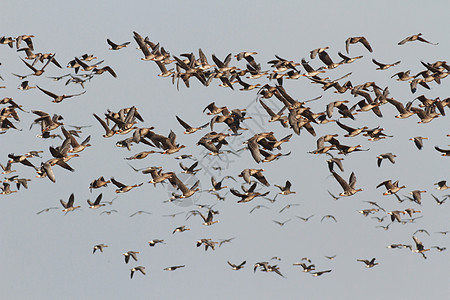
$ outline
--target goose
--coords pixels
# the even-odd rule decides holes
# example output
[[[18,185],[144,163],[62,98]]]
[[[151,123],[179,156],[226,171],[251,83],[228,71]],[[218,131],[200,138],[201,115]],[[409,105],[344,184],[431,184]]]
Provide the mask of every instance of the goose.
[[[30,75],[38,76],[41,76],[44,72],[46,67],[52,60],[54,56],[54,54],[46,63],[41,69],[37,69],[21,58],[20,58],[28,68],[30,68],[34,73]],[[27,76],[29,76],[28,74]]]
[[[112,183],[111,182],[110,180],[105,180],[103,176],[102,176],[97,179],[96,179],[91,182],[89,187],[91,192],[92,192],[92,189],[96,189],[102,187],[106,187],[108,183]]]
[[[273,220],[273,222],[281,226],[281,227],[285,225],[285,224],[291,220],[292,219],[289,219],[283,222],[275,220]]]
[[[410,70],[405,71],[399,72],[391,76],[391,78],[395,77],[395,76],[399,77],[396,79],[399,81],[407,81],[414,78],[413,76],[410,76]]]
[[[366,259],[357,259],[357,261],[362,262],[366,265],[366,268],[370,268],[374,267],[374,266],[379,264],[380,263],[376,263],[375,260],[377,258],[372,258],[370,261]]]
[[[16,48],[19,49],[22,41],[25,41],[29,49],[34,50],[33,44],[32,42],[32,38],[36,37],[33,35],[20,35],[15,38],[16,43]]]
[[[130,42],[126,42],[121,44],[117,44],[113,42],[109,39],[107,39],[107,43],[112,47],[108,49],[111,50],[119,50],[126,47],[130,44]]]
[[[395,66],[401,63],[401,61],[398,61],[391,64],[387,64],[381,63],[377,61],[374,59],[372,59],[372,62],[378,66],[377,70],[386,70],[391,67]]]
[[[335,221],[337,224],[337,222],[336,218],[332,215],[326,215],[322,217],[321,222],[326,219],[331,219]]]
[[[218,220],[214,221],[213,220],[214,215],[212,210],[210,208],[207,216],[204,216],[200,211],[196,210],[192,211],[201,216],[204,221],[204,223],[202,223],[202,225],[209,226],[219,222]]]
[[[136,262],[138,259],[136,254],[139,254],[139,252],[135,251],[129,251],[122,254],[123,255],[124,255],[125,262],[127,265],[130,259],[130,257],[134,259]]]
[[[422,33],[418,33],[418,34],[407,37],[399,42],[398,41],[398,45],[403,45],[408,42],[417,41],[415,40],[426,43],[433,45],[438,45],[438,43],[435,44],[428,41],[421,37]]]
[[[74,153],[78,153],[82,151],[86,148],[91,146],[91,144],[89,144],[90,138],[90,136],[89,136],[80,144],[77,142],[73,135],[62,126],[61,128],[63,133],[67,140],[68,139],[69,140],[72,147],[69,151],[69,152]]]
[[[285,186],[275,185],[273,185],[277,187],[282,191],[278,194],[285,195],[294,194],[297,192],[290,190],[291,186],[291,183],[288,179],[285,184]]]
[[[153,214],[151,212],[143,211],[144,210],[141,210],[137,211],[130,215],[129,217],[133,217],[137,215],[147,214],[149,215]]]
[[[195,127],[195,128],[191,126],[185,122],[180,118],[177,115],[176,118],[181,125],[185,128],[184,134],[191,134],[208,126],[209,123],[207,123],[199,127]]]
[[[440,148],[437,146],[433,147],[436,149],[434,150],[438,150],[436,151],[443,153],[440,155],[444,156],[446,156],[450,157],[450,149],[444,149]]]
[[[173,175],[169,178],[168,178],[172,185],[177,187],[182,193],[181,195],[175,195],[176,198],[182,198],[182,199],[191,197],[193,195],[198,191],[200,190],[199,185],[200,181],[198,180],[193,184],[191,188],[186,187],[184,183],[174,174],[171,174]]]
[[[300,206],[300,204],[288,204],[286,205],[278,212],[281,213],[285,210],[290,208],[294,206]]]
[[[439,186],[435,189],[440,190],[445,190],[449,188],[450,188],[450,187],[446,185],[446,180],[442,180],[436,183],[433,184]]]
[[[304,221],[304,222],[308,222],[314,215],[309,215],[311,216],[305,217],[295,216],[298,218]]]
[[[344,55],[340,52],[338,52],[338,54],[343,60],[339,63],[342,64],[348,64],[353,62],[357,60],[358,59],[364,58],[362,57],[364,56],[348,57]]]
[[[18,192],[10,189],[10,184],[6,182],[3,182],[3,187],[0,187],[0,188],[2,191],[0,194],[6,195],[11,194],[15,192]]]
[[[378,188],[384,185],[386,189],[386,192],[382,195],[389,195],[396,194],[400,189],[407,188],[404,185],[399,187],[398,184],[400,182],[396,181],[393,184],[391,180],[385,180],[376,186],[376,188]]]
[[[222,244],[229,243],[236,238],[234,237],[232,238],[231,238],[220,240],[219,245],[220,248]]]
[[[130,186],[129,184],[128,186],[114,179],[114,177],[111,177],[111,182],[119,188],[114,191],[117,193],[123,193],[127,192],[136,187],[139,187],[143,185],[143,183],[132,185]]]
[[[414,141],[414,143],[419,150],[421,150],[423,147],[423,140],[427,140],[429,138],[425,137],[418,136],[416,137],[415,137],[408,139]]]
[[[411,111],[411,108],[412,102],[408,102],[406,106],[405,106],[400,102],[396,100],[388,98],[386,98],[386,101],[395,106],[395,107],[399,113],[400,114],[395,116],[395,117],[400,119],[404,119],[409,117],[415,114],[417,112]]]
[[[307,273],[312,271],[315,270],[315,266],[314,264],[306,265],[306,264],[302,262],[300,263],[294,263],[293,266],[301,266],[303,268],[303,272]]]
[[[390,215],[391,221],[394,222],[395,220],[400,223],[401,221],[402,223],[401,216],[399,215],[407,213],[405,211],[393,210],[395,211],[387,212],[388,215]]]
[[[117,75],[113,69],[109,66],[105,66],[101,68],[96,68],[96,67],[92,69],[92,73],[98,75],[100,75],[106,72],[111,73],[109,74],[115,78],[117,78]]]
[[[177,232],[181,232],[188,231],[191,229],[187,228],[183,225],[183,226],[178,227],[174,229],[173,234]]]
[[[257,209],[263,208],[270,209],[266,206],[262,205],[256,205],[256,206],[252,208],[249,212],[249,214],[250,214]]]
[[[164,244],[165,244],[164,241],[164,240],[155,239],[153,240],[152,240],[148,242],[150,247],[154,247],[155,245],[159,243]]]
[[[346,52],[349,53],[349,48],[350,44],[355,44],[359,42],[359,43],[363,44],[363,45],[369,52],[373,52],[372,48],[366,38],[361,36],[362,37],[350,37],[346,40],[345,45],[346,43]]]
[[[381,155],[377,156],[377,163],[378,167],[380,167],[382,162],[384,159],[388,159],[392,164],[395,164],[395,159],[393,158],[397,157],[396,155],[389,152],[390,153],[379,154]]]
[[[73,206],[74,202],[74,194],[72,193],[69,198],[68,202],[67,203],[61,199],[60,202],[64,208],[62,211],[67,213],[68,212],[72,211],[78,208],[80,208],[80,206]]]
[[[139,266],[135,267],[129,270],[131,271],[130,275],[131,280],[132,279],[135,272],[139,271],[140,272],[144,275],[146,275],[145,271],[145,267],[143,266]]]
[[[228,266],[229,264],[233,271],[234,270],[240,270],[240,269],[244,268],[244,266],[246,263],[246,261],[244,261],[238,265],[236,265],[228,261],[227,260]]]
[[[313,277],[314,276],[315,277],[323,275],[323,274],[331,272],[333,270],[323,270],[325,271],[320,271],[311,273]]]
[[[421,203],[421,193],[425,193],[427,191],[416,190],[414,190],[408,193],[413,196],[413,199],[412,200],[420,205]]]
[[[343,129],[349,133],[343,136],[346,137],[353,137],[359,135],[359,134],[369,128],[366,126],[365,126],[361,128],[353,128],[342,123],[338,121],[336,121],[336,124]]]
[[[356,177],[354,173],[355,172],[352,172],[349,179],[349,183],[348,183],[339,175],[336,172],[332,171],[332,174],[344,190],[341,194],[339,195],[344,197],[353,195],[358,192],[364,190],[362,189],[355,189],[354,187],[356,183]]]
[[[102,199],[102,193],[100,193],[97,197],[95,201],[93,202],[91,202],[88,198],[87,203],[89,204],[89,208],[94,209],[100,208],[101,207],[106,205],[100,203]]]
[[[168,271],[172,271],[176,270],[180,268],[184,268],[186,266],[184,265],[178,265],[176,266],[172,266],[164,268],[163,270]]]
[[[194,175],[199,171],[202,169],[195,169],[198,165],[198,163],[200,162],[196,161],[189,167],[184,166],[182,162],[179,163],[179,165],[183,171],[181,172],[185,174],[190,174]]]
[[[255,183],[244,193],[243,194],[232,188],[231,190],[230,188],[230,192],[234,195],[241,198],[242,199],[237,202],[239,203],[243,203],[248,202],[252,200],[257,197],[263,197],[269,194],[269,191],[265,193],[261,194],[263,193],[256,192],[254,191],[257,185],[257,183]]]
[[[98,245],[94,245],[93,250],[93,255],[98,249],[101,252],[103,252],[103,249],[107,247],[108,247],[108,245],[102,244],[96,244]]]
[[[421,253],[426,260],[426,256],[424,256],[423,252],[429,251],[431,249],[425,249],[425,248],[422,243],[417,237],[414,236],[412,237],[416,245],[416,250],[414,250],[414,252],[419,253]]]
[[[50,208],[46,208],[37,212],[36,214],[40,214],[45,212],[49,212],[49,211],[54,209],[58,209],[58,207],[48,207]]]

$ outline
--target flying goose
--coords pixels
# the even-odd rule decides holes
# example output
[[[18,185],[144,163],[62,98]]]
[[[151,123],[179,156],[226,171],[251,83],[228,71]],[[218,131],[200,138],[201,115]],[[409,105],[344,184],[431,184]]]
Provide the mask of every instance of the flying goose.
[[[356,177],[353,171],[351,174],[348,183],[339,175],[336,172],[332,171],[331,173],[341,186],[344,190],[344,191],[339,195],[344,197],[353,195],[358,192],[364,190],[362,189],[355,189],[354,187],[356,183]]]
[[[68,212],[72,211],[78,208],[80,208],[80,206],[73,206],[74,202],[74,194],[72,193],[69,198],[68,202],[67,203],[61,199],[60,202],[64,208],[62,211],[67,213]]]

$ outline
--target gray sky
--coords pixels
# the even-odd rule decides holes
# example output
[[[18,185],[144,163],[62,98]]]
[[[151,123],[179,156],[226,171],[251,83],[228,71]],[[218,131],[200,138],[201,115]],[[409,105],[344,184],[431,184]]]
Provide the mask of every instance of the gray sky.
[[[174,115],[195,126],[208,122],[211,118],[201,111],[211,102],[231,108],[246,108],[253,119],[244,123],[250,130],[234,140],[232,146],[236,148],[254,132],[273,131],[278,139],[293,132],[256,115],[263,109],[256,101],[256,91],[247,92],[218,87],[219,79],[206,88],[193,78],[189,90],[181,82],[179,92],[169,78],[158,78],[159,70],[154,62],[144,62],[133,38],[133,30],[159,43],[173,55],[203,50],[212,64],[211,53],[222,59],[229,53],[256,51],[255,59],[265,71],[274,55],[299,62],[314,48],[329,46],[328,54],[338,62],[337,51],[345,52],[345,40],[351,36],[366,36],[374,51],[370,53],[360,44],[350,46],[350,56],[364,55],[363,59],[327,72],[332,80],[350,72],[353,85],[374,81],[381,87],[389,86],[390,96],[405,104],[422,94],[429,98],[446,98],[447,78],[439,85],[430,82],[431,90],[420,88],[412,95],[408,83],[389,78],[395,73],[408,70],[414,75],[424,69],[420,62],[446,61],[449,50],[446,22],[449,5],[445,0],[427,3],[420,1],[355,3],[351,1],[302,3],[298,1],[225,1],[219,4],[178,1],[91,2],[82,0],[69,5],[47,0],[37,4],[30,1],[10,1],[2,4],[1,36],[35,35],[33,41],[36,52],[54,52],[63,69],[49,65],[42,77],[29,77],[30,82],[61,95],[83,92],[79,85],[50,80],[47,76],[61,76],[74,70],[64,68],[70,60],[85,53],[93,54],[116,71],[118,79],[104,73],[85,85],[86,94],[56,104],[37,89],[22,91],[17,89],[21,81],[10,73],[28,74],[29,70],[19,59],[23,54],[0,44],[0,74],[3,78],[0,98],[11,97],[27,111],[36,110],[61,114],[66,125],[93,125],[83,130],[82,138],[91,135],[91,146],[69,162],[75,173],[55,167],[56,183],[37,178],[31,168],[15,164],[16,175],[32,179],[28,189],[9,195],[0,195],[1,263],[0,286],[5,299],[121,299],[128,298],[189,299],[271,298],[296,299],[301,295],[309,299],[377,299],[395,296],[401,299],[436,298],[449,295],[448,278],[448,251],[439,252],[433,248],[427,254],[428,260],[406,249],[386,249],[388,245],[396,243],[413,244],[412,235],[418,229],[426,229],[431,234],[416,233],[427,249],[432,246],[449,247],[448,237],[435,232],[450,230],[447,202],[438,207],[430,194],[442,198],[447,192],[435,190],[434,182],[449,179],[449,159],[434,151],[434,145],[449,150],[449,117],[440,117],[427,124],[419,124],[417,115],[402,121],[393,117],[398,113],[390,103],[381,107],[384,117],[379,119],[372,112],[358,113],[355,121],[344,119],[343,123],[356,127],[382,127],[392,137],[372,143],[362,136],[344,138],[344,131],[333,123],[315,126],[316,138],[304,131],[282,146],[282,153],[293,152],[276,162],[256,164],[248,151],[223,156],[224,161],[201,160],[202,170],[197,174],[203,190],[210,188],[208,168],[218,178],[232,174],[239,182],[224,181],[237,190],[243,181],[236,176],[245,168],[262,168],[271,186],[262,188],[273,196],[279,191],[273,184],[283,185],[288,178],[297,194],[278,197],[274,204],[260,198],[240,205],[229,192],[224,203],[205,192],[195,198],[197,203],[213,205],[221,213],[215,217],[221,223],[202,227],[201,217],[195,216],[186,221],[186,212],[196,208],[162,202],[168,199],[167,186],[147,184],[151,176],[133,172],[124,158],[149,149],[145,144],[134,145],[131,151],[114,146],[116,142],[128,136],[102,137],[103,129],[91,114],[103,115],[109,109],[113,111],[135,105],[145,120],[139,127],[154,126],[157,133],[167,135],[171,129],[177,134],[177,141],[187,147],[179,152],[201,158],[206,152],[195,144],[209,129],[185,136]],[[363,192],[335,201],[327,193],[339,194],[343,190],[327,170],[326,156],[307,154],[315,148],[317,137],[338,132],[340,142],[349,145],[360,144],[369,151],[345,155],[343,178],[347,180],[353,170]],[[21,154],[33,150],[44,150],[43,158],[32,158],[35,165],[51,157],[47,147],[60,145],[61,140],[38,140],[39,126],[28,129],[36,116],[20,111],[19,131],[10,130],[1,136],[0,163],[5,164],[9,153]],[[328,102],[347,99],[353,104],[360,100],[347,93],[339,95],[301,78],[284,82],[285,89],[293,98],[301,101],[323,95],[322,99],[307,104],[313,112],[324,111]],[[387,232],[377,227],[380,223],[356,211],[372,207],[363,201],[376,201],[388,211],[411,207],[422,212],[416,223],[391,225]],[[105,202],[116,197],[114,185],[89,192],[89,183],[100,176],[113,177],[128,184],[145,182],[143,186],[119,196],[112,204],[97,210],[89,209],[86,202],[102,192]],[[386,179],[398,180],[407,187],[399,195],[418,189],[425,190],[422,206],[409,202],[398,203],[394,196],[383,196],[384,189],[375,186]],[[165,171],[181,172],[176,157],[153,154],[142,160],[129,162],[136,168],[162,166]],[[315,278],[292,265],[303,257],[309,257],[318,271],[332,269],[331,273]],[[274,273],[252,272],[253,264],[259,261],[269,261],[274,255],[282,260],[269,262],[279,266],[286,280]],[[210,238],[216,241],[236,237],[233,241],[213,251],[195,247],[197,239]],[[59,199],[67,200],[72,192],[81,209],[64,215]],[[381,168],[376,167],[376,156],[387,151],[398,155],[395,165],[384,162]],[[419,33],[438,46],[418,42],[396,45],[402,38]],[[386,71],[376,71],[372,58],[389,64],[401,59],[401,64]],[[130,41],[130,47],[117,51],[108,51],[107,37],[118,43]],[[130,250],[139,251],[138,262],[124,263],[122,253]],[[369,259],[375,256],[380,264],[369,270],[355,259]],[[408,139],[415,136],[429,137],[420,151]],[[138,274],[130,281],[130,267],[146,266],[147,275]],[[236,264],[247,260],[244,270],[234,271],[226,264],[228,260]],[[92,254],[92,247],[100,242],[108,245],[104,252]],[[175,227],[186,225],[191,231],[171,234]],[[164,239],[166,244],[149,247],[148,240]],[[171,272],[162,270],[175,264],[187,267]],[[213,163],[227,168],[220,173],[210,169]],[[273,98],[265,102],[272,107],[280,107],[280,102]],[[259,204],[269,207],[249,214],[250,209]],[[150,211],[152,215],[129,216],[139,210]],[[328,214],[334,215],[339,222],[319,219]],[[316,58],[310,63],[315,69],[324,64]],[[290,203],[301,204],[279,213],[280,209]],[[246,64],[233,59],[231,64],[244,69]],[[46,207],[59,207],[46,213],[35,214]],[[224,124],[216,124],[215,131],[227,131]],[[253,82],[275,84],[265,77]],[[314,215],[308,223],[296,217]],[[271,220],[288,221],[284,227],[279,226]],[[173,219],[162,215],[184,212]],[[109,215],[99,213],[113,209],[119,212]],[[335,260],[326,260],[325,256],[337,255]]]

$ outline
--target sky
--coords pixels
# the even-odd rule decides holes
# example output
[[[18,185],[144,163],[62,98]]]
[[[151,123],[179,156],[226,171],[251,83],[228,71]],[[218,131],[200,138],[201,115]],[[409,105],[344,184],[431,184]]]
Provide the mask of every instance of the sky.
[[[220,87],[216,78],[207,88],[192,78],[188,89],[181,83],[178,91],[170,78],[157,77],[160,72],[155,62],[139,60],[142,56],[133,37],[133,30],[162,46],[173,55],[203,51],[212,64],[211,54],[220,58],[243,51],[256,51],[255,59],[266,71],[275,55],[298,62],[305,57],[315,69],[324,64],[318,59],[310,60],[309,51],[326,45],[333,60],[338,61],[337,52],[345,53],[345,39],[355,36],[365,36],[374,50],[371,54],[360,44],[350,45],[350,56],[363,55],[362,59],[326,72],[325,76],[335,79],[352,72],[342,83],[350,79],[353,86],[371,81],[383,88],[389,87],[390,96],[405,104],[418,96],[447,98],[447,77],[440,84],[430,83],[430,91],[421,87],[412,95],[408,84],[390,77],[397,72],[409,70],[415,75],[424,69],[421,63],[447,59],[450,45],[446,38],[448,1],[375,2],[327,1],[302,3],[298,1],[229,1],[218,3],[171,1],[162,2],[146,1],[78,1],[75,6],[47,0],[38,5],[30,1],[12,1],[2,4],[1,36],[32,34],[35,52],[52,52],[63,68],[50,64],[43,75],[27,77],[30,83],[59,94],[85,94],[56,103],[37,89],[24,91],[17,89],[22,81],[11,73],[23,75],[30,71],[20,59],[25,54],[0,44],[0,87],[0,98],[11,97],[27,112],[19,112],[20,122],[14,123],[17,128],[0,135],[0,162],[5,165],[9,153],[22,154],[32,150],[43,150],[42,157],[29,159],[36,166],[50,158],[49,146],[60,146],[62,139],[39,139],[39,126],[30,127],[36,117],[30,110],[39,110],[63,116],[65,125],[91,126],[82,129],[80,141],[91,135],[91,145],[69,162],[76,172],[55,168],[56,184],[45,178],[37,178],[33,168],[14,164],[15,173],[0,176],[0,180],[13,175],[31,179],[28,188],[9,195],[0,195],[1,263],[0,286],[4,297],[10,299],[144,299],[237,298],[331,299],[399,297],[403,299],[436,298],[448,295],[448,251],[429,250],[426,260],[407,249],[387,249],[390,244],[414,244],[412,237],[418,228],[427,230],[430,234],[416,233],[426,248],[449,246],[449,237],[435,232],[450,230],[448,202],[437,206],[431,194],[442,199],[449,191],[438,191],[433,183],[449,179],[449,158],[441,156],[433,146],[450,149],[450,129],[448,116],[441,116],[427,124],[419,124],[417,115],[401,121],[393,116],[399,113],[389,103],[380,107],[384,118],[378,118],[371,112],[359,113],[354,120],[343,119],[342,123],[354,127],[383,127],[389,138],[373,142],[361,135],[344,139],[345,132],[334,123],[315,125],[316,137],[303,130],[282,146],[281,153],[292,153],[274,162],[256,164],[248,150],[212,157],[204,157],[207,152],[195,144],[210,128],[186,136],[175,115],[195,127],[208,123],[211,117],[202,112],[209,103],[246,110],[251,117],[241,125],[249,129],[240,136],[229,137],[229,149],[238,150],[253,134],[271,131],[280,139],[293,131],[271,122],[257,100],[257,90],[247,91]],[[181,172],[177,154],[190,154],[198,160],[200,170],[190,182],[199,180],[202,191],[211,188],[210,177],[232,176],[237,180],[225,179],[224,184],[239,190],[243,180],[237,176],[244,168],[263,168],[270,187],[258,186],[258,190],[274,197],[280,190],[274,186],[290,181],[295,195],[278,195],[274,204],[261,198],[243,204],[226,189],[219,192],[227,198],[221,202],[207,192],[198,193],[181,203],[166,202],[173,190],[167,185],[149,185],[150,176],[135,172],[131,169],[162,166],[164,171]],[[103,139],[104,130],[93,116],[135,105],[144,120],[137,127],[155,127],[154,132],[167,136],[173,129],[179,143],[187,146],[175,155],[151,154],[143,160],[124,160],[138,152],[156,149],[142,144],[133,145],[130,151],[115,144],[131,134]],[[339,194],[343,190],[327,169],[327,156],[310,154],[316,147],[317,137],[335,132],[346,146],[361,144],[366,151],[343,156],[344,172],[338,172],[346,181],[354,171],[361,193],[334,201],[328,193]],[[323,96],[306,104],[314,112],[323,112],[328,102],[348,99],[352,105],[361,99],[348,93],[337,94],[331,89],[326,91],[306,78],[284,80],[283,87],[298,102]],[[114,70],[117,79],[106,73],[93,79],[84,86],[51,80],[48,76],[61,76],[74,71],[65,67],[69,61],[86,53],[93,54]],[[406,224],[393,223],[387,231],[375,226],[389,224],[387,213],[381,212],[365,217],[357,211],[374,207],[363,201],[375,201],[387,211],[414,208],[422,218]],[[387,178],[407,186],[397,194],[402,197],[412,190],[425,190],[421,205],[408,201],[400,203],[392,196],[383,196],[384,189],[375,187]],[[116,195],[114,185],[90,191],[89,183],[100,176],[113,177],[126,184],[144,183],[141,187]],[[204,227],[199,216],[185,217],[190,210],[199,209],[194,204],[213,205],[220,213],[213,218],[221,222]],[[305,257],[310,258],[317,271],[333,270],[317,278],[292,265]],[[253,265],[261,260],[278,265],[284,278],[272,272],[253,271]],[[235,238],[212,251],[196,246],[196,240],[210,238],[215,241]],[[64,215],[59,199],[66,201],[73,192],[79,209]],[[403,38],[419,33],[438,46],[417,42],[396,45]],[[104,200],[114,202],[96,210],[89,209],[86,199],[94,200],[101,192]],[[376,156],[387,151],[397,155],[395,165],[384,160],[380,169],[376,164]],[[385,63],[402,62],[396,66],[382,72],[370,61],[374,58]],[[117,51],[108,50],[107,37],[116,43],[131,42],[129,46]],[[125,264],[122,252],[139,251],[138,261]],[[416,136],[428,137],[421,151],[409,139]],[[138,273],[130,280],[130,268],[145,265],[147,275]],[[380,264],[370,269],[357,260],[374,258]],[[226,261],[238,264],[246,260],[243,270],[233,271]],[[271,108],[281,108],[281,103],[274,98],[264,100]],[[264,78],[247,82],[275,85],[275,81]],[[92,253],[95,244],[108,244],[103,252]],[[165,243],[149,248],[148,242],[154,239],[164,239]],[[244,69],[246,64],[233,58],[230,64]],[[215,124],[214,131],[227,132],[225,124]],[[163,271],[167,266],[186,265],[176,271]],[[175,228],[183,225],[191,230],[172,234]],[[320,219],[327,214],[335,215],[337,222]],[[372,216],[387,216],[383,223],[378,223]],[[58,208],[40,214],[36,213],[51,206]],[[152,213],[129,216],[140,210]],[[280,212],[287,204],[300,204]],[[272,221],[288,221],[283,227]],[[257,205],[267,206],[249,213]],[[190,165],[195,161],[187,159],[182,164]],[[313,216],[307,223],[299,218]],[[339,118],[336,109],[332,119]],[[52,132],[63,135],[59,128]],[[324,258],[335,255],[334,261]]]

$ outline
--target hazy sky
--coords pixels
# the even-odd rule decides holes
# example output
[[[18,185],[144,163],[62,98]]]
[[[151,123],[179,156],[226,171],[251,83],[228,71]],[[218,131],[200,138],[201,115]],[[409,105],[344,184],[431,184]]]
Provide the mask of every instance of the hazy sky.
[[[84,91],[81,86],[47,78],[74,72],[65,67],[69,61],[86,53],[95,55],[118,74],[116,79],[106,73],[86,83],[85,94],[56,104],[38,89],[23,91],[17,89],[21,81],[11,73],[23,75],[31,71],[19,60],[25,54],[0,44],[0,87],[0,98],[11,97],[27,111],[36,110],[63,115],[65,125],[93,125],[83,130],[80,141],[91,134],[91,146],[69,162],[75,173],[55,167],[56,183],[37,178],[30,167],[14,164],[15,174],[0,176],[0,180],[13,175],[32,179],[28,187],[10,195],[0,195],[1,256],[0,288],[4,299],[192,299],[272,299],[276,297],[283,299],[379,299],[384,298],[415,299],[448,297],[449,252],[430,249],[427,260],[407,249],[387,249],[393,243],[414,244],[412,237],[416,229],[425,229],[431,234],[416,233],[426,248],[449,246],[449,237],[435,232],[450,230],[449,203],[438,206],[430,194],[442,199],[449,192],[436,190],[435,182],[449,179],[449,158],[440,156],[433,146],[450,149],[450,125],[448,117],[442,116],[427,124],[419,124],[417,115],[401,121],[393,117],[398,113],[390,103],[380,107],[384,118],[378,118],[371,112],[359,113],[354,121],[345,119],[341,122],[354,127],[383,127],[392,138],[372,142],[363,136],[344,138],[345,132],[334,123],[315,125],[316,138],[304,130],[282,146],[281,153],[292,153],[275,162],[256,164],[247,150],[217,158],[202,157],[208,152],[195,144],[210,128],[185,136],[175,114],[195,127],[209,122],[210,117],[201,111],[214,100],[219,107],[244,108],[253,119],[243,122],[248,129],[242,136],[229,138],[230,149],[236,150],[255,133],[272,130],[279,139],[293,132],[270,122],[256,99],[257,92],[219,87],[217,78],[206,88],[193,78],[189,90],[181,82],[179,92],[169,78],[157,78],[160,71],[154,62],[140,60],[142,54],[133,38],[133,30],[161,45],[173,55],[203,50],[212,65],[212,53],[222,59],[229,53],[256,51],[255,59],[266,71],[275,55],[297,62],[309,57],[309,51],[326,45],[333,60],[339,61],[337,52],[345,53],[345,40],[352,36],[366,36],[374,51],[370,54],[361,44],[351,45],[350,56],[364,55],[363,59],[327,72],[326,76],[334,79],[353,72],[347,79],[355,85],[374,80],[382,88],[389,87],[390,96],[405,104],[422,94],[429,98],[448,98],[447,78],[440,84],[430,83],[431,91],[421,87],[412,95],[408,82],[398,82],[391,75],[408,69],[414,75],[425,69],[421,63],[447,59],[450,47],[447,37],[448,1],[371,2],[335,1],[308,2],[288,1],[281,3],[269,1],[166,1],[80,1],[68,4],[46,0],[38,3],[27,1],[8,1],[2,4],[1,36],[32,34],[35,52],[54,52],[63,69],[50,64],[42,76],[26,78],[30,83],[59,94],[75,94]],[[236,176],[245,168],[263,168],[271,187],[260,187],[272,197],[280,191],[273,185],[291,181],[294,195],[278,196],[275,203],[259,198],[247,203],[236,203],[238,198],[223,190],[227,200],[218,202],[213,195],[203,192],[192,198],[198,204],[216,205],[218,225],[203,226],[199,215],[186,220],[186,213],[198,207],[164,203],[172,190],[167,186],[147,184],[151,176],[134,172],[126,163],[138,168],[161,166],[166,171],[181,172],[174,155],[151,154],[144,160],[129,161],[123,159],[142,151],[154,149],[142,144],[134,145],[130,151],[114,145],[131,134],[103,139],[104,130],[93,116],[135,105],[145,121],[139,127],[155,126],[155,133],[168,135],[171,129],[177,134],[177,141],[187,147],[178,154],[191,154],[200,160],[197,176],[204,191],[210,188],[210,173],[219,179],[226,175],[234,176],[237,181],[225,180],[226,185],[239,189],[244,180]],[[326,191],[338,194],[343,191],[326,167],[327,156],[308,154],[316,148],[317,137],[337,132],[342,143],[371,150],[345,156],[343,178],[347,180],[353,171],[357,175],[356,187],[365,191],[334,201]],[[21,121],[14,124],[22,131],[11,130],[0,136],[0,163],[5,164],[9,153],[21,154],[33,150],[44,150],[43,158],[31,158],[35,166],[51,157],[48,148],[63,143],[60,139],[38,139],[39,125],[29,129],[36,115],[19,111]],[[330,101],[349,100],[352,105],[361,99],[348,93],[336,94],[305,78],[284,81],[285,90],[296,100],[303,101],[323,95],[321,99],[307,104],[313,112],[322,112]],[[375,226],[388,225],[387,217],[382,224],[357,212],[372,207],[363,201],[375,201],[388,211],[414,208],[422,218],[404,225],[395,223],[386,231]],[[113,177],[126,184],[145,183],[142,187],[120,195],[113,203],[97,210],[90,210],[86,202],[103,192],[103,202],[117,197],[114,185],[89,192],[89,183],[100,176]],[[387,179],[398,180],[407,187],[398,193],[402,197],[412,190],[425,190],[421,206],[409,201],[398,203],[394,196],[383,196],[384,189],[375,186]],[[292,264],[304,257],[310,258],[318,271],[332,269],[331,273],[315,278]],[[196,241],[203,238],[220,239],[236,238],[213,251],[196,247]],[[253,263],[267,261],[278,266],[285,279],[274,273],[253,272]],[[59,200],[67,201],[72,192],[80,209],[64,215]],[[438,46],[418,42],[396,45],[402,38],[419,33]],[[379,169],[376,164],[376,156],[388,152],[397,154],[395,165],[385,161]],[[399,65],[384,71],[375,70],[372,58],[385,63],[401,61]],[[130,41],[129,47],[116,51],[108,51],[107,37],[118,43]],[[122,253],[139,250],[138,261],[125,264]],[[409,139],[416,136],[428,137],[420,152]],[[139,273],[130,281],[130,267],[146,266],[146,276]],[[379,265],[369,269],[355,260],[376,258]],[[248,264],[240,271],[232,271],[226,261],[238,264],[245,260]],[[104,252],[92,254],[93,246],[102,243],[108,245]],[[280,101],[274,98],[264,101],[272,108],[281,107]],[[190,231],[172,234],[173,229],[184,224]],[[148,240],[162,239],[166,242],[149,248]],[[245,68],[245,62],[233,58],[231,65]],[[173,272],[162,270],[173,265],[187,265]],[[266,78],[248,82],[275,85]],[[327,214],[333,214],[338,222],[320,219]],[[213,130],[226,132],[225,124],[216,124]],[[310,64],[316,69],[324,64],[317,58]],[[153,213],[128,217],[141,209]],[[262,208],[248,214],[255,205],[266,205],[269,209]],[[38,211],[50,207],[59,208],[37,215]],[[288,204],[301,204],[280,212]],[[273,222],[290,220],[282,227]],[[313,215],[307,223],[299,218]],[[99,213],[111,210],[118,211],[109,215]],[[190,165],[193,161],[183,159],[183,164]],[[164,215],[182,213],[173,218]],[[333,261],[324,257],[337,255]],[[281,261],[269,260],[276,255]],[[60,128],[51,133],[62,134]]]

